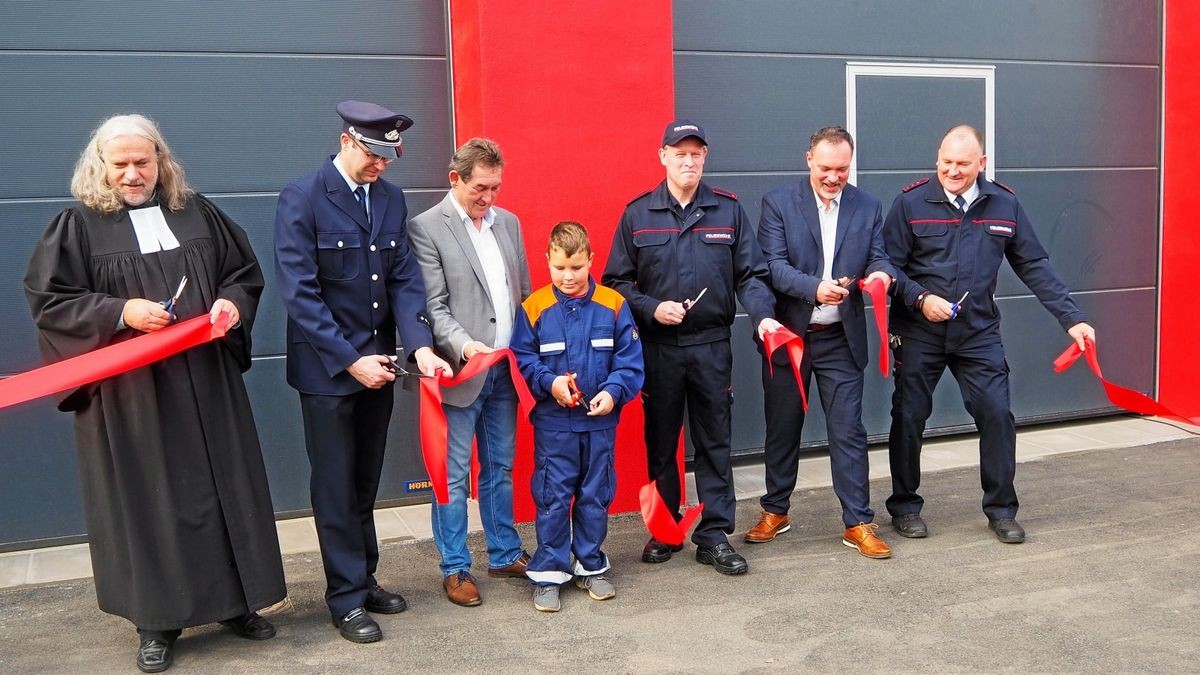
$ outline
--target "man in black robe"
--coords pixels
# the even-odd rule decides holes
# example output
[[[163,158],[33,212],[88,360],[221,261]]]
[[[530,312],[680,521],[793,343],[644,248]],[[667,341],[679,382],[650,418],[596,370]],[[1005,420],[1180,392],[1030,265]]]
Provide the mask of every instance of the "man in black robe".
[[[201,345],[169,358],[68,392],[58,408],[74,412],[79,464],[91,556],[99,608],[133,621],[141,638],[136,665],[146,673],[170,668],[174,643],[183,628],[220,621],[243,638],[273,638],[276,629],[255,612],[283,600],[286,591],[267,480],[242,372],[250,367],[252,325],[264,281],[244,231],[207,199],[191,191],[163,138],[150,120],[133,114],[105,120],[85,148],[72,181],[72,192],[79,201],[53,218],[34,251],[25,279],[26,294],[38,331],[40,351],[47,362],[58,361],[164,328],[173,321],[228,312],[230,329],[224,339]],[[159,302],[175,295],[184,277],[188,280],[170,312]]]

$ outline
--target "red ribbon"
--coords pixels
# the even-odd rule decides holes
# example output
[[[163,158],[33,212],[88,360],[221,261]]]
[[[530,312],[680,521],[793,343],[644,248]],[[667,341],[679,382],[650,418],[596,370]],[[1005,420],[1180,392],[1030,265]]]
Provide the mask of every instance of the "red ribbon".
[[[773,369],[772,356],[779,347],[786,347],[801,397],[804,411],[806,412],[808,407],[806,392],[801,374],[801,365],[804,354],[803,338],[797,335],[785,327],[763,334],[763,341],[767,352],[766,356],[769,372],[773,376]]]
[[[1200,418],[1179,415],[1148,396],[1139,392],[1111,383],[1103,377],[1099,363],[1098,354],[1094,341],[1085,338],[1086,351],[1081,350],[1076,343],[1072,343],[1067,349],[1054,360],[1054,371],[1059,374],[1071,367],[1082,355],[1086,355],[1086,359],[1092,371],[1101,382],[1110,402],[1116,406],[1136,413],[1163,417],[1195,426],[1200,426]]]
[[[459,373],[452,377],[445,376],[420,378],[420,435],[422,456],[436,500],[441,505],[449,502],[447,461],[448,445],[448,428],[443,408],[442,389],[457,386],[470,379],[485,372],[494,365],[506,359],[509,363],[510,375],[518,396],[521,407],[527,414],[532,411],[535,403],[533,396],[520,373],[513,353],[507,347],[487,353],[475,354]]]
[[[9,377],[0,382],[0,409],[45,396],[76,388],[142,367],[226,335],[229,319],[228,313],[222,312],[215,323],[210,323],[209,315],[200,316],[127,340],[33,370]]]
[[[880,344],[879,365],[880,371],[885,379],[889,374],[889,354],[888,323],[886,297],[886,289],[882,280],[878,277],[858,281],[861,290],[869,295],[872,301],[872,307]]]
[[[648,531],[656,541],[672,546],[679,546],[686,540],[688,532],[702,513],[703,502],[686,510],[680,521],[676,522],[672,510],[666,506],[657,488],[657,481],[653,480],[640,488],[639,497],[642,516]]]

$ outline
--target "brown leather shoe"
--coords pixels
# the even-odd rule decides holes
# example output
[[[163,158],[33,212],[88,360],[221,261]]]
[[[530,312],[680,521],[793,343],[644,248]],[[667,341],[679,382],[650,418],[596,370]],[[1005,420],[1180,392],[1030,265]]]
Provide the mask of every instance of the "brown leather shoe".
[[[462,606],[475,606],[480,605],[482,601],[474,578],[469,572],[461,571],[445,577],[443,586],[448,598],[452,603]]]
[[[855,526],[846,529],[843,534],[843,544],[857,549],[860,554],[866,557],[877,559],[890,558],[891,550],[885,542],[874,533],[878,528],[877,524],[861,523]]]
[[[747,543],[765,543],[772,540],[778,535],[790,530],[790,520],[788,516],[775,514],[763,511],[758,523],[747,532],[744,538]]]
[[[528,553],[522,552],[518,559],[506,566],[499,568],[489,568],[487,576],[501,578],[526,578],[526,569],[531,557]]]

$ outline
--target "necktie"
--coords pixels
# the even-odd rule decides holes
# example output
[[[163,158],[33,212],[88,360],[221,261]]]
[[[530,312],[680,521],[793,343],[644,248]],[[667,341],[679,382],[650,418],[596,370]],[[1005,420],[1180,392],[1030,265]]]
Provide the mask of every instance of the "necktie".
[[[958,195],[955,199],[955,203],[960,211],[966,211],[966,200],[962,195]]]
[[[367,208],[366,196],[366,192],[364,187],[360,185],[354,191],[355,196],[361,206],[362,206],[368,225],[371,225],[371,217],[369,208]]]

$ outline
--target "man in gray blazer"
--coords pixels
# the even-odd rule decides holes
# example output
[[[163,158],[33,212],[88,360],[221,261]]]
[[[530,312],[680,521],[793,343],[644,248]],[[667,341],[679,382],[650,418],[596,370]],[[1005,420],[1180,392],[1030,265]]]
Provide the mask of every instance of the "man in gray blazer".
[[[474,356],[508,346],[516,307],[530,294],[531,284],[519,222],[513,213],[492,205],[501,185],[503,158],[498,146],[488,139],[473,138],[456,150],[449,166],[450,193],[437,205],[410,220],[408,231],[411,245],[421,266],[427,290],[427,308],[437,349],[459,371]],[[470,569],[472,561],[467,546],[467,498],[472,439],[476,439],[480,466],[479,486],[480,511],[488,545],[489,577],[524,577],[528,556],[514,527],[512,470],[515,447],[517,397],[506,362],[461,385],[444,391],[444,406],[448,427],[448,504],[432,506],[432,528],[441,559],[444,589],[451,603],[472,607],[482,602]]]

